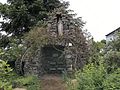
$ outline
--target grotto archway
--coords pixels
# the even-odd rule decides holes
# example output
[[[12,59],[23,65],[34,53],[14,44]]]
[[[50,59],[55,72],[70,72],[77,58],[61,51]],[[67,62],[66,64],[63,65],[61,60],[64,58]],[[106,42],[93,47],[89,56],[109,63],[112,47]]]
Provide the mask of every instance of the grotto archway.
[[[55,73],[59,74],[63,72],[65,69],[66,71],[66,61],[64,55],[64,47],[59,45],[46,45],[48,46],[44,46],[42,49],[42,59],[41,63],[42,61],[42,66],[45,73],[50,74],[55,74]]]

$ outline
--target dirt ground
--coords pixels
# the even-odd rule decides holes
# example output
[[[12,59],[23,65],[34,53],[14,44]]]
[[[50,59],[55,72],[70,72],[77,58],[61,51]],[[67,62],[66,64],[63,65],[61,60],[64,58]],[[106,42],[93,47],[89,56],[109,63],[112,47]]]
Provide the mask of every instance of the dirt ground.
[[[12,90],[25,90],[27,89],[19,88],[15,88],[15,89]]]
[[[45,75],[42,77],[41,84],[41,90],[66,90],[66,86],[65,83],[60,75]]]
[[[65,83],[60,75],[55,75],[49,74],[51,75],[44,75],[41,79],[41,90],[68,90],[66,88],[66,84]],[[16,88],[14,89],[12,90],[25,90],[27,89],[18,88]]]

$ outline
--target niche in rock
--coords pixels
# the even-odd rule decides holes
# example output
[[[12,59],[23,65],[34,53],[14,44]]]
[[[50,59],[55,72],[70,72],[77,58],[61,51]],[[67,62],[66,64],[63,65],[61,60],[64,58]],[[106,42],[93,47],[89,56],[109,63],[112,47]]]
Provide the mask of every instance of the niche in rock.
[[[63,72],[65,69],[66,71],[66,61],[64,57],[64,52],[63,54],[64,50],[64,47],[59,45],[53,46],[54,45],[48,46],[50,45],[43,47],[42,50],[42,66],[45,72],[45,73],[52,74],[58,73],[56,74],[60,73],[59,74]]]

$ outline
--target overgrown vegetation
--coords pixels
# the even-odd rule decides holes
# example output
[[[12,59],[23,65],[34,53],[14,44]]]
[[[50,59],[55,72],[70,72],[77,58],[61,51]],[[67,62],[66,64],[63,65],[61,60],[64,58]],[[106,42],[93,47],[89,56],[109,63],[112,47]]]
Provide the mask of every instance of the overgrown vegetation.
[[[88,65],[84,67],[83,71],[78,72],[76,75],[77,75],[77,79],[79,84],[78,85],[78,90],[112,90],[110,89],[114,90],[118,89],[118,90],[120,89],[119,85],[120,81],[120,76],[119,78],[120,74],[120,70],[119,68],[115,71],[111,73],[109,73],[108,75],[107,70],[105,67],[103,63],[99,63],[101,64],[97,66],[91,63],[91,64]],[[116,79],[116,82],[113,80]]]
[[[12,81],[13,75],[12,70],[7,63],[7,62],[0,60],[0,89],[3,90],[1,89],[6,90],[12,90],[12,84],[11,79]]]
[[[30,75],[32,76],[23,77],[19,77],[13,82],[17,83],[15,84],[19,86],[15,86],[21,88],[26,88],[28,90],[40,90],[41,86],[40,84],[40,80],[35,76],[34,76]]]
[[[28,90],[40,90],[40,83],[39,79],[35,76],[31,76],[33,75],[29,76],[23,76],[25,77],[17,75],[13,72],[13,70],[7,62],[8,61],[0,60],[0,90],[14,90],[12,89],[18,87],[22,88],[26,88]],[[0,54],[3,54],[1,51]]]
[[[111,71],[111,68],[113,68],[113,65],[115,70],[116,68],[120,67],[120,33],[116,33],[116,39],[115,39],[107,44],[106,48],[105,51],[106,49],[105,56],[105,60],[108,66],[109,71]]]
[[[24,34],[26,32],[30,31],[30,29],[31,27],[36,25],[38,23],[48,18],[48,13],[57,8],[63,5],[59,0],[20,0],[22,1],[16,0],[7,0],[7,4],[4,4],[0,3],[0,16],[1,16],[6,20],[7,20],[6,22],[2,22],[2,31],[6,31],[8,34],[12,34],[14,36],[20,36]]]
[[[70,80],[69,78],[67,82],[68,84],[69,90],[119,90],[120,88],[120,68],[118,68],[110,73],[108,73],[106,66],[103,61],[105,60],[101,57],[99,59],[99,65],[92,63],[87,64],[89,65],[85,65],[83,69],[76,72],[75,74],[75,78]]]
[[[98,42],[95,42],[91,45],[93,45],[92,50],[95,52],[92,52],[92,54],[87,65],[84,66],[83,69],[76,71],[74,79],[70,78],[70,80],[68,77],[67,82],[69,89],[70,90],[119,90],[120,88],[120,57],[119,47],[120,43],[119,45],[120,37],[118,33],[117,39],[113,40],[115,41],[108,42],[110,43],[103,46],[105,47],[97,48],[102,44],[98,44]],[[102,41],[101,43],[103,43]],[[75,87],[74,85],[75,83]],[[74,81],[76,82],[73,82]]]
[[[65,79],[67,83],[68,87],[69,90],[120,90],[120,36],[118,33],[118,37],[114,40],[106,45],[105,39],[100,42],[95,42],[94,40],[88,41],[85,39],[88,37],[84,37],[85,32],[84,34],[81,29],[84,25],[84,22],[79,18],[74,18],[74,14],[67,14],[72,10],[65,10],[68,8],[69,4],[68,2],[61,2],[58,0],[7,0],[8,4],[4,4],[0,3],[0,16],[2,16],[5,21],[2,22],[1,25],[0,31],[2,31],[6,32],[6,36],[0,33],[0,89],[7,90],[12,90],[12,88],[19,87],[25,88],[28,90],[39,90],[40,88],[40,83],[39,79],[35,76],[22,76],[16,75],[14,71],[11,68],[7,61],[11,61],[22,60],[26,52],[30,47],[30,53],[34,53],[33,49],[35,50],[44,45],[51,44],[55,44],[56,42],[60,42],[64,39],[68,44],[71,43],[74,47],[71,48],[71,51],[74,52],[75,62],[73,66],[74,70],[76,65],[78,66],[77,70],[72,76],[72,78],[67,77],[67,75],[65,75]],[[75,30],[73,32],[71,31],[62,36],[56,38],[55,36],[50,37],[49,33],[47,33],[46,27],[48,19],[55,20],[52,18],[48,16],[52,16],[56,15],[56,12],[60,10],[59,9],[67,16],[63,18],[68,18],[66,22],[67,24],[65,27],[71,26],[75,26],[75,28],[72,27],[70,28]],[[83,64],[80,66],[79,62]],[[87,63],[84,61],[87,59]],[[83,68],[81,69],[79,71],[79,68]],[[83,65],[86,64],[85,66]]]

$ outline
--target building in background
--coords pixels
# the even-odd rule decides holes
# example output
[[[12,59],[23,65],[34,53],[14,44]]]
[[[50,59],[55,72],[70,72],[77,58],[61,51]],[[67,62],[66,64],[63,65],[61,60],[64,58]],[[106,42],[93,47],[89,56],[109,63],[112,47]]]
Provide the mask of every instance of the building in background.
[[[117,38],[117,35],[116,35],[119,31],[120,33],[120,27],[115,30],[111,32],[106,35],[106,42],[112,41],[113,40]]]

